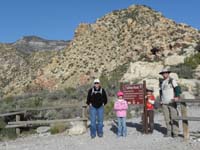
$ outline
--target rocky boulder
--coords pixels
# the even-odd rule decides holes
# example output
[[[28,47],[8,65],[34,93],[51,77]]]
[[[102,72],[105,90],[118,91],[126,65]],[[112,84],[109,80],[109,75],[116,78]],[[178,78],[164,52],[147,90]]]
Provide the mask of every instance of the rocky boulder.
[[[198,65],[198,66],[195,70],[194,74],[194,78],[199,80],[200,78],[200,65]]]
[[[130,62],[130,67],[129,67],[127,72],[124,75],[122,79],[122,80],[126,82],[126,81],[130,82],[131,80],[132,82],[145,78],[154,79],[158,79],[160,77],[159,72],[162,70],[163,66],[161,62],[155,62],[151,63],[149,62],[145,62],[137,61],[139,62],[131,63]]]
[[[184,63],[185,56],[181,56],[176,54],[173,55],[168,57],[164,60],[164,65],[169,66],[175,66],[179,64]]]
[[[192,93],[185,91],[181,94],[181,98],[184,99],[195,99],[195,97]]]
[[[45,134],[49,132],[50,131],[50,127],[48,126],[40,126],[42,127],[38,127],[36,130],[37,133],[40,134]]]
[[[67,131],[69,136],[70,134],[71,136],[74,135],[79,135],[85,133],[87,129],[83,122],[75,122],[77,123],[73,123],[72,128],[71,128]]]

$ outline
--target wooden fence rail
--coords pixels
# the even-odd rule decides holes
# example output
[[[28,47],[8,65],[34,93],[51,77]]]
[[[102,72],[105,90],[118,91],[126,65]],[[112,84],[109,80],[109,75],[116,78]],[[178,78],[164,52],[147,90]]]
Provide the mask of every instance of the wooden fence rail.
[[[12,112],[27,111],[39,111],[52,110],[61,109],[68,108],[72,108],[76,107],[81,108],[82,107],[86,107],[86,105],[76,104],[70,104],[66,105],[57,106],[43,107],[37,107],[29,108],[31,107],[27,108],[20,108],[9,110],[10,111],[6,113]]]
[[[189,125],[188,121],[200,121],[200,117],[192,117],[188,116],[187,111],[187,103],[199,103],[200,105],[200,99],[185,99],[178,101],[175,103],[180,104],[181,110],[181,116],[178,116],[171,119],[174,120],[182,120],[183,131],[184,139],[187,140],[188,140],[190,136],[189,133]]]
[[[8,113],[0,114],[0,117],[4,117],[17,115],[24,114],[27,112],[25,111],[19,111],[15,112],[12,112]]]
[[[71,119],[65,119],[51,120],[39,120],[25,121],[8,122],[8,125],[18,125],[25,126],[25,127],[29,125],[45,125],[55,123],[69,122],[74,121],[84,121],[88,119],[86,118],[75,118]]]
[[[14,110],[10,110],[13,112],[9,112],[2,114],[0,114],[0,118],[1,117],[15,116],[16,120],[17,121],[12,122],[8,122],[8,124],[4,127],[9,128],[16,128],[16,134],[19,135],[20,133],[20,127],[28,127],[36,125],[48,125],[53,123],[64,122],[82,121],[83,121],[85,126],[87,127],[87,105],[80,106],[82,105],[79,104],[72,104],[68,105],[65,105],[53,107],[47,107],[29,108],[19,108]],[[81,114],[80,118],[61,119],[49,120],[37,120],[21,121],[20,115],[25,115],[27,111],[39,111],[52,110],[50,109],[54,110],[66,108],[73,108],[75,107],[82,108],[82,116]]]

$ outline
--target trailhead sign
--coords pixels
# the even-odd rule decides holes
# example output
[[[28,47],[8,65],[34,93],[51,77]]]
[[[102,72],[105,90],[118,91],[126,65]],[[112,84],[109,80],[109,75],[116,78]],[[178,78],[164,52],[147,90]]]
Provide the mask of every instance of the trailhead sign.
[[[124,95],[124,99],[130,104],[143,104],[144,102],[144,85],[142,84],[127,84],[129,83],[125,84],[127,83],[121,85],[121,90],[123,91]]]
[[[146,97],[145,99],[146,93],[146,81],[143,81],[143,84],[136,84],[122,83],[121,86],[121,90],[122,90],[124,94],[124,99],[129,103],[127,104],[131,104],[135,105],[142,104],[143,106],[142,122],[143,126],[143,132],[147,134],[148,132],[147,114],[146,101]]]

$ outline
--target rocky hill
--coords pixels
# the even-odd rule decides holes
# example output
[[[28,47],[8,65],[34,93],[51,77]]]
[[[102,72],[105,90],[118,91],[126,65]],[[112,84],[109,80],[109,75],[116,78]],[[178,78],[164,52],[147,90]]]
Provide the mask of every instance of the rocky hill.
[[[200,37],[199,31],[185,24],[179,24],[171,20],[166,18],[160,13],[148,7],[139,5],[133,5],[126,9],[114,11],[96,20],[96,22],[92,24],[81,23],[75,31],[75,37],[63,51],[61,51],[55,55],[51,56],[52,59],[45,59],[41,58],[41,55],[36,55],[33,60],[36,61],[43,62],[42,67],[35,67],[34,71],[35,77],[31,78],[29,73],[20,73],[20,81],[19,86],[25,88],[18,88],[15,81],[14,73],[10,72],[9,79],[10,77],[10,82],[9,87],[5,82],[3,91],[8,88],[13,88],[12,92],[24,89],[29,89],[37,87],[48,89],[50,90],[61,89],[65,87],[75,87],[89,83],[94,77],[99,77],[103,74],[109,76],[110,72],[117,69],[121,66],[126,65],[130,66],[130,64],[139,61],[153,62],[158,62],[163,65],[168,65],[164,63],[169,56],[180,55],[184,57],[182,60],[186,57],[197,52],[196,48],[198,45]],[[6,63],[4,62],[11,61],[10,56],[4,57],[0,56],[2,62],[1,64],[5,69]],[[22,58],[20,65],[30,67],[26,61]],[[15,63],[13,59],[10,63],[11,64]],[[22,57],[20,56],[15,58],[15,59],[19,59]],[[17,73],[19,73],[21,69],[17,69]],[[41,44],[36,42],[36,46]],[[4,69],[3,69],[6,74],[8,72]],[[27,40],[21,40],[22,43]],[[11,55],[16,55],[18,54],[12,53]],[[135,79],[131,78],[129,79],[133,80]],[[24,84],[25,82],[29,84]]]
[[[10,44],[18,50],[21,51],[26,52],[43,51],[44,51],[61,50],[65,48],[66,48],[69,43],[69,41],[59,40],[61,41],[55,40],[47,40],[40,37],[34,36],[25,36],[23,37],[19,40],[14,43]]]
[[[87,24],[83,23],[76,29],[74,38],[62,54],[54,58],[52,62],[43,68],[43,77],[47,77],[51,80],[55,80],[59,87],[63,85],[68,86],[74,86],[86,83],[91,79],[95,77],[99,77],[102,73],[106,74],[115,69],[119,66],[127,63],[139,61],[162,61],[167,57],[174,54],[180,55],[188,53],[183,50],[189,47],[194,50],[196,44],[199,40],[200,35],[198,30],[195,29],[184,24],[178,24],[171,20],[164,17],[161,13],[157,12],[146,6],[130,6],[129,8],[112,12],[99,19],[93,24]]]
[[[30,84],[35,77],[38,69],[43,67],[47,65],[50,61],[53,56],[57,55],[58,51],[40,51],[32,53],[27,53],[20,51],[19,51],[14,47],[10,45],[6,44],[0,44],[0,75],[1,73],[0,80],[0,97],[4,95],[16,95],[21,93],[25,90],[26,86]]]

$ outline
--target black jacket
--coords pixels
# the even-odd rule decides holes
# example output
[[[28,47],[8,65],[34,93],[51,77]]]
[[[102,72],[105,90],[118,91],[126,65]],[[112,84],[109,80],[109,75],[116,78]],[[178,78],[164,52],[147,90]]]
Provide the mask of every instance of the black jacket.
[[[93,107],[98,108],[102,106],[102,105],[106,105],[107,103],[107,97],[106,93],[104,89],[100,87],[98,90],[94,87],[92,88],[88,91],[87,102],[86,101],[87,105],[93,104],[92,105]]]

